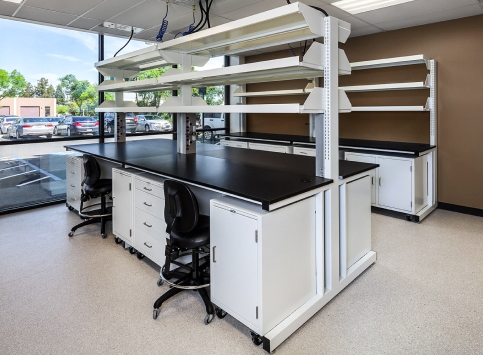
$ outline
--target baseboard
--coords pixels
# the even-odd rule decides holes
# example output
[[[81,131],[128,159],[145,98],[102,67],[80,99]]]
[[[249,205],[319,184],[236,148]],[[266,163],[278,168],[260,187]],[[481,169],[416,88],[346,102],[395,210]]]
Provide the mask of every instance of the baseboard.
[[[371,206],[371,212],[387,216],[404,220],[418,223],[419,221],[419,217],[414,215],[402,212],[399,212],[382,208],[378,207]]]
[[[438,202],[438,208],[445,210],[461,213],[480,217],[483,217],[483,209],[474,208],[446,203],[440,202]]]

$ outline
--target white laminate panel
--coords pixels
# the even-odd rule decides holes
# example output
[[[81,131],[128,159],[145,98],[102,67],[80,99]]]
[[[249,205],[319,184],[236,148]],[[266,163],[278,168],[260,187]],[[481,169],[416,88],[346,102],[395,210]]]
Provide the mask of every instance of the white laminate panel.
[[[162,238],[156,238],[142,230],[137,229],[135,237],[135,244],[136,248],[139,252],[143,254],[160,266],[164,264],[164,259],[165,251],[164,253],[165,243],[164,233]]]
[[[135,181],[134,184],[136,189],[139,190],[143,191],[158,197],[160,198],[164,198],[164,195],[163,184],[149,179],[139,177],[135,177]]]
[[[157,218],[148,213],[145,212],[135,207],[135,224],[134,222],[136,234],[135,238],[137,238],[137,233],[140,230],[144,232],[149,234],[155,238],[162,240],[165,238],[166,225],[163,219]],[[136,240],[136,246],[138,243],[137,239]]]
[[[145,212],[146,212],[157,218],[164,220],[164,206],[165,200],[156,196],[152,195],[141,190],[135,190],[135,208],[138,208]]]
[[[294,147],[293,150],[293,154],[298,155],[314,156],[315,158],[316,154],[316,150],[312,148],[306,148],[298,147]]]
[[[225,146],[241,148],[248,148],[248,143],[234,140],[222,140],[220,143],[220,145]]]
[[[277,145],[264,144],[258,143],[254,143],[250,142],[248,145],[249,149],[261,150],[274,152],[285,153],[291,153],[291,148],[293,148],[289,146]]]

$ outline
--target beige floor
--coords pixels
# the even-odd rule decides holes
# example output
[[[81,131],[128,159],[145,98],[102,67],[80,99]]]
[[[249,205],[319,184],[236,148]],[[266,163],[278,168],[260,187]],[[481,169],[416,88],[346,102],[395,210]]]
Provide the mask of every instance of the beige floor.
[[[0,217],[0,354],[264,354],[250,342],[248,329],[229,316],[222,320],[216,319],[209,326],[203,325],[204,309],[197,293],[189,291],[166,303],[156,321],[152,320],[152,303],[168,288],[155,286],[159,271],[146,260],[140,261],[114,242],[112,234],[107,240],[100,239],[96,225],[70,239],[66,232],[80,219],[61,205]],[[379,215],[373,215],[373,249],[378,252],[378,261],[277,349],[276,354],[483,354],[483,218],[437,210],[419,225]],[[286,287],[293,287],[288,279]]]

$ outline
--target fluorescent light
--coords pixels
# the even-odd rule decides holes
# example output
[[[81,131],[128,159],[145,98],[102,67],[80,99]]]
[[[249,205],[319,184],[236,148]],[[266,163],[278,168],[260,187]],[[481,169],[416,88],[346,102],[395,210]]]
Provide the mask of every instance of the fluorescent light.
[[[351,14],[356,14],[369,11],[396,5],[412,1],[415,0],[341,0],[331,4]]]
[[[19,4],[24,0],[5,0],[3,1],[11,2]]]

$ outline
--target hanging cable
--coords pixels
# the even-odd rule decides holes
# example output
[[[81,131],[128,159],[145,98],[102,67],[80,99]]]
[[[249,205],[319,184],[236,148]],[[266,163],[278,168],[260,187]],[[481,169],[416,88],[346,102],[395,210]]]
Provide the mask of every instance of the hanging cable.
[[[128,45],[132,38],[134,33],[134,27],[131,26],[131,34],[128,40],[123,47],[122,47],[115,53],[113,57],[116,57],[117,54]]]
[[[295,53],[294,47],[293,49],[289,43],[288,45],[290,49],[289,49],[292,56],[297,56],[296,51]]]
[[[208,0],[206,0],[206,6],[207,4],[206,10],[204,7],[203,9],[202,0],[200,0],[199,4],[202,11],[205,15],[205,18],[201,27],[199,22],[197,26],[195,29],[192,33],[197,32],[203,29],[203,28],[208,22],[208,26],[210,29],[209,16],[209,11],[210,11],[213,0],[210,1],[210,3],[208,3]]]
[[[163,41],[163,37],[167,29],[168,25],[168,20],[166,19],[168,15],[169,7],[169,1],[166,1],[166,12],[164,18],[163,18],[161,26],[157,36],[156,35],[156,40],[161,42]]]
[[[193,32],[195,26],[194,25],[196,21],[195,18],[195,10],[196,6],[195,3],[192,4],[193,10],[192,9],[193,15],[193,23],[189,25],[188,30],[184,32],[178,32],[175,36],[174,38],[178,38],[176,37],[181,34],[184,36],[185,36]]]
[[[200,13],[201,15],[200,20],[193,30],[192,33],[196,32],[200,25],[203,23],[204,19],[204,9],[202,4],[202,0],[199,0]]]

